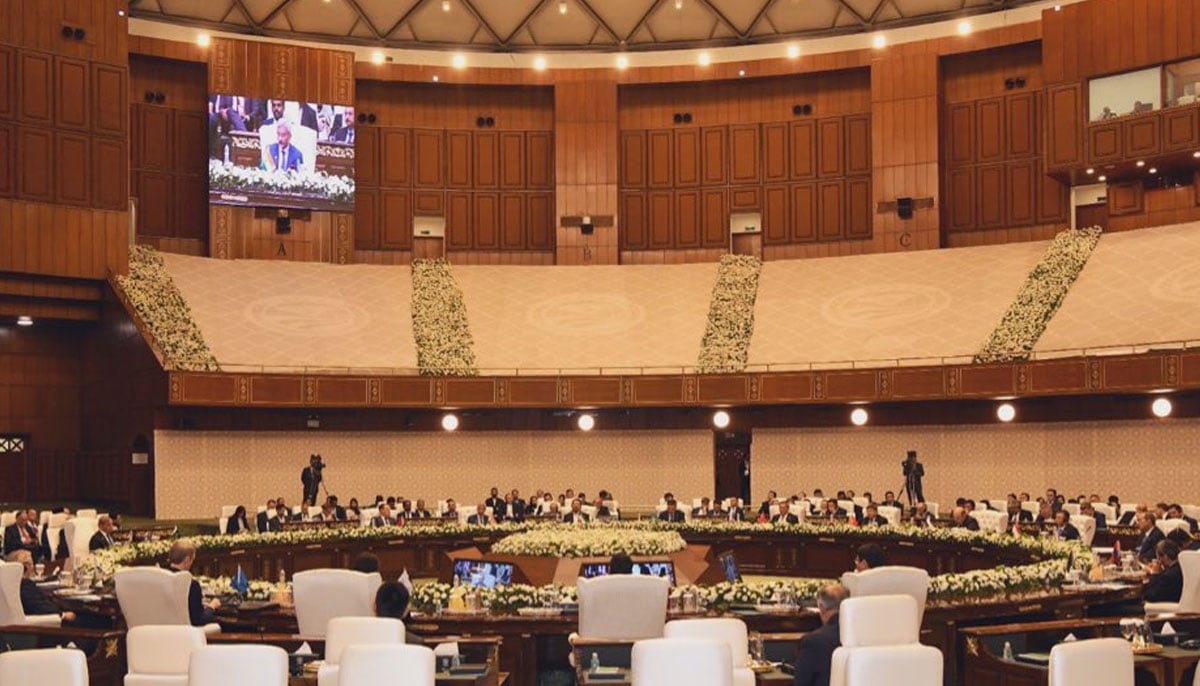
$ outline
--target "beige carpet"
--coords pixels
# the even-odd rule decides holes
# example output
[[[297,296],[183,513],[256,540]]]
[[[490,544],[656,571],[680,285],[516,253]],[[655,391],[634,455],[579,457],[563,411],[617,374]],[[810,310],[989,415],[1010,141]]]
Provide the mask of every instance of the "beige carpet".
[[[908,364],[935,363],[942,357],[971,357],[995,327],[1029,272],[1047,248],[1046,241],[995,246],[804,260],[766,262],[761,275],[749,364],[805,367],[809,362],[823,368],[849,367],[849,361],[888,361],[909,357]]]
[[[1200,222],[1105,235],[1036,346],[1035,350],[1047,354],[1051,351],[1184,340],[1200,341]]]

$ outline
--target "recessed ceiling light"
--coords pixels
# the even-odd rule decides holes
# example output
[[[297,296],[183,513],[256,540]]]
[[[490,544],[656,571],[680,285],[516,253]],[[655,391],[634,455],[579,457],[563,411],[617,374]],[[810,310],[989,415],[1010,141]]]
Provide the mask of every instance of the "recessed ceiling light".
[[[440,81],[440,76],[436,74],[432,76],[432,81],[436,83]]]
[[[787,49],[787,56],[792,59],[798,58],[800,56],[801,52],[799,45],[795,44],[790,44]]]
[[[959,22],[957,26],[957,30],[960,35],[966,35],[970,34],[972,30],[972,24],[968,21],[964,20]]]
[[[1015,407],[1010,403],[1003,403],[997,407],[997,418],[1002,422],[1007,423],[1013,421],[1016,415]]]
[[[626,69],[629,65],[629,61],[627,57],[623,55],[619,55],[616,59],[616,65],[618,69]]]
[[[875,35],[873,39],[873,43],[874,47],[878,49],[886,47],[887,43],[887,39],[884,34],[880,33]]]
[[[126,16],[126,10],[122,8],[117,11],[119,17],[123,17]]]
[[[211,44],[211,35],[202,32],[197,35],[196,39],[196,43],[201,47],[209,47]]]
[[[373,51],[371,55],[371,59],[372,63],[377,64],[383,64],[385,59],[384,55],[382,51]]]
[[[534,59],[534,68],[539,71],[544,71],[547,67],[547,60],[543,57],[540,56]]]
[[[674,4],[674,8],[677,10],[682,10],[683,6],[683,0],[675,0]]]
[[[1146,162],[1142,160],[1138,160],[1135,165],[1140,168],[1145,166]]]
[[[1193,157],[1196,158],[1200,158],[1200,151],[1198,151],[1193,153]]]
[[[743,77],[746,75],[746,71],[743,69],[739,69],[738,75],[741,77]]]
[[[1054,11],[1059,12],[1061,11],[1062,7],[1061,5],[1057,5],[1057,3],[1054,7]]]
[[[452,59],[452,63],[455,68],[460,69],[464,68],[466,65],[466,56],[460,53],[454,55]]]
[[[1094,168],[1087,168],[1084,172],[1088,175],[1093,175],[1095,171]]]
[[[1156,417],[1163,418],[1170,416],[1173,410],[1173,404],[1168,398],[1158,398],[1153,401],[1151,408],[1153,413]]]
[[[1151,167],[1148,171],[1148,173],[1152,174],[1156,174],[1158,172],[1157,168]]]
[[[869,417],[867,410],[860,407],[853,410],[850,415],[851,422],[856,426],[863,426],[868,423]]]
[[[441,420],[441,426],[446,431],[455,431],[459,426],[459,419],[454,413],[446,413]]]
[[[713,426],[719,429],[725,429],[731,424],[731,418],[729,413],[723,410],[719,410],[713,414],[712,419]]]
[[[18,326],[28,327],[33,325],[33,319],[29,316],[19,316],[17,320]]]
[[[563,15],[567,14],[568,8],[566,0],[560,0],[558,7],[559,13]]]
[[[1098,178],[1099,181],[1103,182],[1107,181],[1107,176],[1105,175],[1100,175]]]
[[[450,0],[442,0],[441,7],[443,12],[449,12],[451,9],[451,4]]]
[[[591,431],[595,426],[595,419],[591,414],[580,414],[577,421],[578,428],[583,431]]]
[[[705,67],[710,65],[711,61],[711,57],[709,53],[705,51],[700,53],[697,58],[700,66]]]

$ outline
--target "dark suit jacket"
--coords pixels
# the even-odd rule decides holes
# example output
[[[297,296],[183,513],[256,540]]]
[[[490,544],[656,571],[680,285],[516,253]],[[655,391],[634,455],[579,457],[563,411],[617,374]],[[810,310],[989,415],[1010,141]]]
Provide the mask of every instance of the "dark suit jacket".
[[[1022,509],[1017,515],[1017,521],[1020,523],[1029,523],[1033,522],[1033,517],[1032,513]],[[1012,524],[1012,515],[1009,515],[1009,523]]]
[[[213,610],[204,604],[202,590],[197,580],[193,579],[189,591],[188,605],[189,613],[189,619],[192,626],[203,626],[213,621]]]
[[[1137,554],[1138,560],[1147,560],[1154,559],[1156,555],[1155,548],[1158,542],[1162,541],[1165,537],[1161,530],[1157,526],[1153,526],[1140,540]]]
[[[685,521],[685,516],[682,510],[676,510],[673,517],[671,512],[664,510],[658,514],[658,520],[666,522],[681,523]]]
[[[953,524],[951,528],[964,528],[971,531],[979,531],[980,529],[978,522],[974,517],[968,515],[962,524]]]
[[[840,644],[838,617],[835,613],[828,622],[818,629],[806,634],[799,640],[794,672],[794,686],[829,686],[832,654]]]
[[[355,139],[355,128],[352,126],[345,126],[334,129],[330,137],[332,141],[342,143],[353,144]]]
[[[1080,533],[1076,527],[1068,521],[1061,529],[1061,534],[1057,534],[1061,537],[1061,540],[1080,540]]]
[[[485,506],[490,507],[495,511],[506,504],[503,498],[499,497],[490,497],[485,500]]]
[[[269,145],[268,154],[274,170],[287,171],[297,170],[304,162],[302,152],[293,145],[289,145],[287,154],[286,167],[280,170],[281,165],[280,148],[279,143]]]
[[[1181,566],[1177,563],[1172,565],[1160,573],[1150,576],[1143,589],[1143,599],[1148,602],[1179,602],[1182,593],[1183,579]]]
[[[744,521],[745,516],[744,511],[740,508],[735,508],[728,513],[728,519],[731,521]]]
[[[498,521],[508,518],[508,503],[501,501],[498,504],[493,506],[493,517]]]
[[[471,514],[467,519],[467,524],[472,525],[484,525],[492,523],[488,521],[486,515]]]
[[[231,517],[227,522],[225,534],[237,534],[249,528],[248,523],[242,519]]]
[[[885,526],[890,524],[889,520],[881,515],[877,515],[873,518],[868,518],[861,523],[864,525],[870,525]]]
[[[1131,526],[1133,523],[1136,516],[1136,511],[1131,510],[1121,515],[1118,521],[1118,526]]]
[[[562,521],[564,523],[575,523],[575,516],[576,516],[574,512],[568,512],[563,516]],[[589,516],[585,513],[581,512],[577,514],[581,519],[581,523],[585,523],[589,522]]]
[[[1107,528],[1107,524],[1106,515],[1100,512],[1096,512],[1093,514],[1096,524],[1096,529],[1098,530]]]
[[[847,515],[846,510],[839,507],[836,511],[832,516],[835,517],[846,517]],[[821,510],[816,516],[820,518],[831,518],[831,515],[828,510]]]
[[[62,610],[39,588],[33,580],[23,577],[20,582],[20,599],[23,610],[26,615],[60,615]]]
[[[372,527],[392,526],[396,524],[397,520],[393,517],[389,517],[385,518],[381,516],[377,516],[372,518],[370,523]]]
[[[14,523],[5,528],[4,533],[4,553],[8,554],[17,550],[24,549],[34,553],[38,550],[39,546],[36,535],[32,536],[32,541],[28,544],[23,544],[20,530],[18,524]]]
[[[97,531],[91,538],[89,541],[89,551],[95,551],[110,548],[111,544],[109,540],[102,531]]]
[[[268,523],[270,516],[274,516],[274,512],[263,511],[265,512],[258,513],[256,517],[256,525],[258,533],[269,531],[269,525]]]
[[[772,517],[771,523],[799,524],[799,518],[794,514],[789,512],[787,515],[779,514]]]
[[[413,510],[411,514],[411,518],[416,519],[426,519],[431,517],[430,511],[425,509],[419,510]]]
[[[521,499],[515,499],[511,504],[511,516],[515,519],[526,512],[527,503]]]
[[[277,517],[274,517],[267,520],[267,525],[266,531],[273,532],[277,532],[282,530],[282,523],[281,519]]]

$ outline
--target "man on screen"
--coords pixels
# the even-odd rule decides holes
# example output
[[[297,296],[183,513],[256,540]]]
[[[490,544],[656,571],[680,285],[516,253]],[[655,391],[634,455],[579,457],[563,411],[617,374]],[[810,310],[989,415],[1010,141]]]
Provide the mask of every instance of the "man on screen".
[[[349,144],[353,144],[355,139],[355,112],[354,107],[350,106],[343,107],[343,113],[335,118],[333,130],[330,137],[331,141]]]
[[[267,163],[269,171],[299,171],[304,162],[302,152],[298,149],[291,145],[291,125],[285,121],[281,121],[276,124],[277,143],[269,145]]]

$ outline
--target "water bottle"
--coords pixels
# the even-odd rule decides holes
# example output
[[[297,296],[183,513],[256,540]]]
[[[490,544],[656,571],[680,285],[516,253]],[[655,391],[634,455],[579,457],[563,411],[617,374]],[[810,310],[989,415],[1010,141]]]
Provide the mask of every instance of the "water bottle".
[[[589,671],[592,673],[597,673],[600,668],[600,660],[597,652],[593,652],[590,660]]]
[[[287,580],[287,575],[285,570],[281,567],[278,574],[278,583],[281,588],[286,586]]]
[[[1003,648],[1003,660],[1008,661],[1014,661],[1014,656],[1012,647],[1011,642],[1005,641]]]

